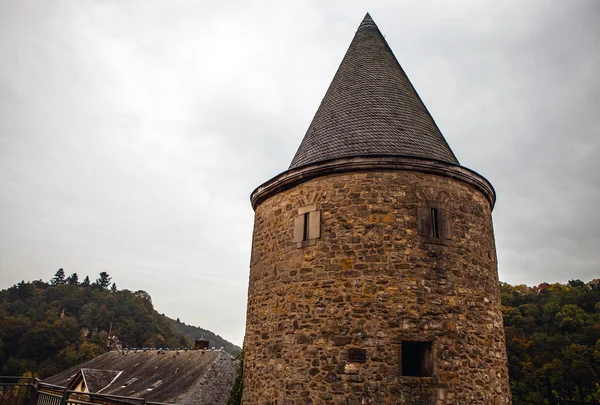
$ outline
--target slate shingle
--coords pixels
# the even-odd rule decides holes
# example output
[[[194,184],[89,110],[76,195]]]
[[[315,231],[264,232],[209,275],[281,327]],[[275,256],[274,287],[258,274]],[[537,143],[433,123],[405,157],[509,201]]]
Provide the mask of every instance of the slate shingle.
[[[455,164],[459,163],[431,116],[396,59],[380,31],[368,13],[360,25],[350,46],[310,126],[290,165],[290,169],[318,162],[344,157],[378,155],[408,156],[433,159]]]

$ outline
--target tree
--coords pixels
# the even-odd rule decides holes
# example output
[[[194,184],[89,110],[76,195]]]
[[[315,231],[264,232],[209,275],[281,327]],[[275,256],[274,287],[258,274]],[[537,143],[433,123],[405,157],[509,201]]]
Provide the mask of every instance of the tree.
[[[71,285],[78,285],[79,283],[78,277],[77,273],[73,273],[68,277],[66,278],[66,282]]]
[[[135,292],[134,295],[135,296],[142,299],[147,302],[152,306],[152,301],[151,297],[146,291],[142,290],[139,290]]]
[[[237,374],[226,405],[240,405],[242,400],[243,384],[243,351],[237,357],[240,361]]]
[[[508,358],[510,380],[514,403],[525,405],[546,405],[550,403],[544,396],[551,392],[554,397],[572,401],[591,401],[598,397],[600,390],[600,357],[595,351],[600,344],[600,288],[595,288],[596,281],[585,283],[579,280],[570,280],[568,284],[556,283],[552,284],[542,283],[538,287],[514,286],[504,283],[500,285]]]
[[[179,347],[182,348],[187,348],[189,345],[190,347],[189,341],[190,340],[186,338],[185,334],[182,334],[180,339],[179,342]]]
[[[111,287],[111,291],[112,293],[116,293],[117,291],[117,287],[116,283],[113,282]]]
[[[582,328],[586,322],[586,313],[580,308],[576,305],[571,304],[567,304],[556,314],[555,319],[560,329],[567,331],[573,331]]]
[[[86,275],[86,276],[81,284],[82,286],[86,287],[90,286],[90,281],[89,276]]]
[[[63,269],[61,268],[59,268],[52,279],[51,278],[51,283],[52,285],[56,285],[65,284],[65,273]]]
[[[123,289],[115,294],[111,293],[112,282],[105,290],[62,285],[51,285],[47,282],[37,281],[27,282],[23,281],[5,290],[0,289],[0,375],[20,375],[29,371],[44,378],[82,363],[104,352],[108,335],[115,336],[127,347],[155,346],[160,347],[190,347],[189,335],[185,330],[176,329],[175,324],[194,333],[198,329],[162,316],[152,308],[150,295],[143,291],[134,292]],[[209,332],[212,341],[217,342],[219,338]]]
[[[106,290],[110,284],[111,278],[107,272],[102,272],[99,274],[99,278],[94,282],[95,286],[102,290]]]
[[[567,284],[568,287],[581,287],[585,285],[586,284],[582,281],[578,279],[573,279],[575,280],[569,280],[569,282]]]

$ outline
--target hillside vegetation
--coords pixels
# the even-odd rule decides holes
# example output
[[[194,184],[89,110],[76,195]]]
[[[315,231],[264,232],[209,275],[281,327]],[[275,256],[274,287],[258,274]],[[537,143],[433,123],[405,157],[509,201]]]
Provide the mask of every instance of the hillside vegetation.
[[[510,379],[514,405],[528,405],[549,404],[547,397],[550,391],[555,398],[582,401],[593,401],[600,402],[600,278],[587,283],[575,279],[565,285],[560,283],[552,284],[543,283],[536,287],[530,287],[523,285],[512,286],[505,283],[501,283],[501,295],[506,337]]]
[[[150,296],[143,291],[118,290],[107,273],[101,273],[98,279],[91,283],[87,277],[80,283],[76,274],[66,277],[61,268],[49,283],[43,281],[23,282],[0,292],[0,375],[22,375],[29,372],[44,378],[92,358],[118,345],[125,347],[191,347],[194,339],[203,336],[215,347],[224,349],[235,356],[242,350],[211,332],[168,318],[154,310]],[[600,401],[600,278],[586,283],[575,279],[566,284],[541,284],[536,287],[500,283],[508,356],[510,381],[515,405],[549,404],[548,395],[552,394],[557,399]]]
[[[144,291],[119,290],[104,271],[95,282],[90,282],[88,276],[80,283],[76,274],[66,277],[61,268],[49,283],[43,281],[23,282],[0,292],[0,375],[22,375],[27,372],[46,377],[90,359],[120,345],[124,347],[188,348],[193,346],[193,340],[204,335],[212,347],[222,348],[235,356],[242,350],[210,331],[185,324],[162,315],[154,310],[150,295]]]

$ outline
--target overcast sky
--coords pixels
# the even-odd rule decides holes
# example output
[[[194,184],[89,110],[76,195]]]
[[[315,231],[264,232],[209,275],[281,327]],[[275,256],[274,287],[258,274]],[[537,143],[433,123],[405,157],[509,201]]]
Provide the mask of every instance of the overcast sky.
[[[489,178],[499,195],[494,213],[500,279],[513,284],[600,278],[600,1],[593,1],[340,1],[52,1],[0,0],[0,289],[24,280],[49,279],[59,267],[93,279],[106,270],[120,288],[147,290],[159,312],[211,330],[241,346],[243,340],[253,214],[248,197],[255,187],[287,168],[365,12],[370,12],[462,164]]]

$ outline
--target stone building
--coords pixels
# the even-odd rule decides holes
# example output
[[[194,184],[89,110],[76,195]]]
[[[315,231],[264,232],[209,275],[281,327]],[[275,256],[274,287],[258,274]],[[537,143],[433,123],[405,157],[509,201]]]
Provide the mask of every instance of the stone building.
[[[461,166],[372,19],[366,14],[288,170],[262,184],[250,195],[255,214],[244,353],[244,404],[511,404],[491,213],[496,195],[490,183],[478,173]]]

